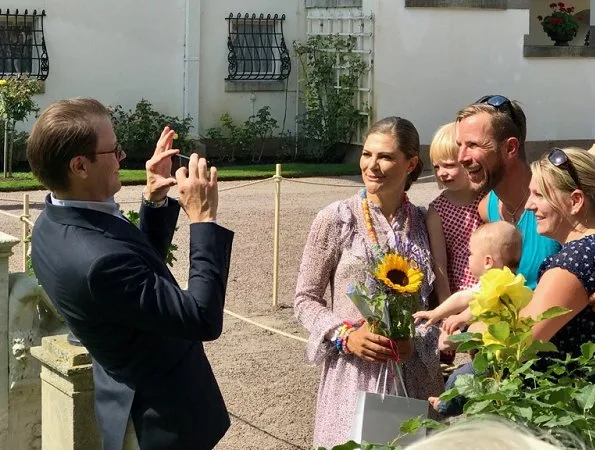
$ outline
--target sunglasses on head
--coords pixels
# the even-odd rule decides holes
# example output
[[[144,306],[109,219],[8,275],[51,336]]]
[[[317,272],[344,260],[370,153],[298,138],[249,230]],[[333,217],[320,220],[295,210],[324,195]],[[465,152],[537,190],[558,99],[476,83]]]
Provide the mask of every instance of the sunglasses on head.
[[[548,156],[548,161],[556,167],[566,170],[574,182],[577,187],[582,190],[582,187],[578,175],[574,166],[572,162],[568,156],[561,148],[555,147],[550,152]]]
[[[477,104],[487,104],[493,107],[498,110],[505,108],[508,110],[511,119],[515,125],[520,128],[514,108],[511,101],[508,98],[501,95],[485,95],[475,102]]]

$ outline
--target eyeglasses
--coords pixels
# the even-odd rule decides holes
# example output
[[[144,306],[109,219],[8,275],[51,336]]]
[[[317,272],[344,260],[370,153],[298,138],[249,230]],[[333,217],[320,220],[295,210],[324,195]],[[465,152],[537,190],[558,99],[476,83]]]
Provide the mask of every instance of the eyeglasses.
[[[474,102],[477,104],[481,104],[485,103],[493,107],[498,110],[500,110],[503,108],[507,108],[511,119],[515,125],[519,128],[520,132],[520,126],[513,106],[511,101],[507,98],[501,95],[487,95]]]
[[[117,160],[120,161],[125,153],[120,143],[116,143],[116,144],[113,150],[101,152],[95,152],[95,155],[106,154],[114,153]]]
[[[556,167],[561,168],[566,170],[574,182],[577,187],[582,190],[582,186],[575,168],[572,162],[566,153],[560,148],[556,147],[551,150],[548,156],[548,161]]]

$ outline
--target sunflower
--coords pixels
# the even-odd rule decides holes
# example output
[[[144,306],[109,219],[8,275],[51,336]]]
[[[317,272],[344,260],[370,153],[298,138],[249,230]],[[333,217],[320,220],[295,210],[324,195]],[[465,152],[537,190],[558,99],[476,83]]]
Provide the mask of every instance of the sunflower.
[[[400,293],[408,293],[410,294],[417,293],[420,289],[423,278],[423,274],[413,262],[399,255],[392,253],[387,253],[377,266],[374,272],[374,276],[388,287],[393,290]]]

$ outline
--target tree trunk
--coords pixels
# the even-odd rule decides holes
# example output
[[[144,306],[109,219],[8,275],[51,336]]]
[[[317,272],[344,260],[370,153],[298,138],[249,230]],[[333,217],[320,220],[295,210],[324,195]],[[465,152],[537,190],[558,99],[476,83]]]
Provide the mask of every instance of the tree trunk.
[[[3,174],[4,178],[7,178],[7,167],[8,145],[8,129],[7,122],[9,121],[5,121],[4,124],[4,135],[3,156]]]
[[[12,177],[13,154],[15,131],[15,129],[16,123],[17,122],[13,121],[12,122],[9,134],[9,141],[8,162],[8,177]]]

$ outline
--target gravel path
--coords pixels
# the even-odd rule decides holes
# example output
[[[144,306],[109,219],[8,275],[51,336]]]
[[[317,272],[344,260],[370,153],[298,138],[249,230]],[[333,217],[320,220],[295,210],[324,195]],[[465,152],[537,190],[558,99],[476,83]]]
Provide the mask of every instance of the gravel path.
[[[312,183],[338,184],[342,187],[307,184],[289,180],[281,183],[281,201],[279,303],[277,309],[272,306],[273,227],[274,211],[274,183],[270,181],[236,189],[227,190],[244,182],[221,182],[218,222],[234,231],[235,235],[226,306],[229,310],[258,322],[300,337],[306,337],[306,333],[293,318],[293,296],[303,245],[311,223],[316,213],[331,202],[349,197],[359,190],[360,177],[300,179]],[[319,369],[303,364],[303,342],[274,334],[226,314],[224,331],[220,339],[205,346],[232,418],[232,426],[217,448],[225,450],[246,449],[290,450],[310,448]],[[178,258],[172,271],[180,283],[185,283],[188,275],[188,222],[182,212],[174,239],[179,249],[174,255]],[[429,176],[414,184],[409,194],[413,203],[426,206],[438,193],[436,185]],[[123,210],[138,209],[142,186],[123,187],[116,198]],[[21,210],[22,193],[0,193],[0,210],[19,215]],[[17,237],[21,234],[19,221],[0,214],[0,230]],[[36,219],[43,206],[44,190],[30,193],[32,219]],[[21,249],[18,245],[10,262],[10,271],[20,271],[22,266]]]

